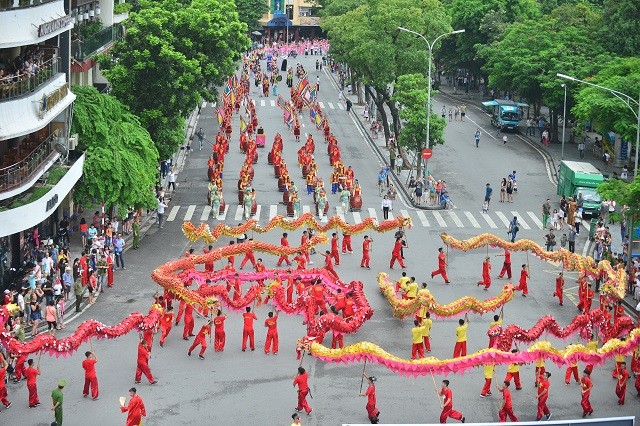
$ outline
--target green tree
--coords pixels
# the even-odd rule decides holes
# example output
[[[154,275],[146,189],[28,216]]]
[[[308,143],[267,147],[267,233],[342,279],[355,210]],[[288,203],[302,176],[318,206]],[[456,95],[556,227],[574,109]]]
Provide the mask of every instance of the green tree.
[[[77,97],[74,103],[74,113],[72,125],[72,133],[79,133],[79,147],[85,151],[85,160],[82,181],[75,194],[77,200],[82,201],[93,199],[102,200],[109,206],[118,206],[121,210],[131,206],[138,208],[149,208],[155,206],[155,202],[153,189],[156,182],[158,161],[158,152],[149,134],[134,115],[119,101],[115,97],[105,94],[100,94],[95,88],[74,86],[73,91]]]
[[[572,111],[580,118],[593,121],[597,127],[603,131],[613,131],[619,134],[623,139],[636,143],[637,119],[633,112],[637,113],[637,105],[631,104],[631,109],[624,101],[617,98],[607,91],[598,88],[580,85],[581,90],[576,95],[576,104]],[[640,56],[631,58],[623,58],[608,62],[601,71],[594,76],[586,79],[594,83],[623,93],[640,101]]]
[[[607,50],[621,56],[636,56],[640,55],[640,2],[637,0],[605,0],[603,7],[603,20],[606,24],[599,29],[599,38]]]
[[[245,23],[247,26],[248,30],[253,30],[259,27],[259,21],[265,13],[267,13],[269,9],[267,2],[264,0],[235,0],[239,21]]]
[[[399,104],[399,115],[402,121],[402,128],[398,136],[398,144],[414,151],[418,156],[425,145],[427,119],[426,112],[428,80],[421,74],[409,74],[399,76],[394,87],[393,100]],[[430,119],[429,147],[444,143],[444,129],[446,125],[446,121],[432,111]],[[417,175],[421,176],[421,161],[417,165]]]

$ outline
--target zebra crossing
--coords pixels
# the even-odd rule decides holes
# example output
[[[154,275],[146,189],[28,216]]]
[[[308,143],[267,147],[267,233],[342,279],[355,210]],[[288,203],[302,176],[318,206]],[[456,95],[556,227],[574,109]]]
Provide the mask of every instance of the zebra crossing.
[[[516,211],[491,211],[487,213],[455,210],[418,210],[414,211],[404,210],[398,210],[395,214],[411,218],[414,226],[419,226],[427,228],[444,228],[459,229],[463,228],[492,230],[508,228],[509,222],[514,216],[518,217],[520,227],[524,230],[543,230],[542,222],[534,212],[528,211],[523,214]],[[211,207],[207,205],[176,205],[171,207],[165,222],[186,221],[205,222],[211,220],[241,222],[245,218],[243,206],[238,205],[226,205],[223,212],[214,217]],[[373,208],[364,208],[359,212],[350,212],[344,213],[341,208],[332,207],[329,216],[337,215],[348,223],[358,224],[367,218],[371,218],[379,222],[383,220],[382,213]],[[279,215],[286,216],[286,208],[283,204],[258,205],[253,218],[265,223]],[[302,213],[315,212],[315,206],[302,205]],[[389,212],[388,219],[394,220],[394,212]],[[326,215],[319,221],[325,224],[328,220]]]

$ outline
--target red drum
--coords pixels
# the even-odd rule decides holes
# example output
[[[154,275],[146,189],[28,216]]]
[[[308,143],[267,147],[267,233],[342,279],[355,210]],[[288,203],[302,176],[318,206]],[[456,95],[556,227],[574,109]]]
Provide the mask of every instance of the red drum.
[[[213,180],[214,168],[212,167],[208,167],[207,176],[209,181]]]
[[[267,156],[268,164],[271,165],[273,164],[273,152],[271,151],[269,151]]]
[[[280,176],[278,179],[278,190],[282,192],[283,191],[284,191],[285,180],[284,177]]]
[[[289,202],[289,191],[287,190],[286,189],[283,193],[283,198],[282,196],[283,202],[283,204],[287,205]]]
[[[308,164],[304,164],[302,167],[302,175],[306,180],[306,177],[308,174],[310,166]]]
[[[325,202],[325,207],[323,212],[324,216],[326,216],[329,209],[329,204],[328,199],[326,203]],[[319,211],[318,204],[316,201],[315,205],[316,215],[319,216]]]
[[[279,164],[274,164],[274,173],[276,177],[276,178],[280,178],[281,174],[281,165]]]
[[[350,210],[353,211],[361,211],[362,205],[362,200],[361,195],[353,195],[350,199]]]
[[[224,199],[221,199],[219,211],[219,215],[223,215],[225,210],[226,205]]]
[[[255,199],[252,200],[251,215],[254,217],[257,211],[257,203]]]
[[[294,215],[294,211],[293,202],[288,202],[286,203],[287,207],[287,216],[289,217],[293,217]]]
[[[244,191],[242,190],[238,190],[238,201],[239,205],[243,206],[244,195]]]

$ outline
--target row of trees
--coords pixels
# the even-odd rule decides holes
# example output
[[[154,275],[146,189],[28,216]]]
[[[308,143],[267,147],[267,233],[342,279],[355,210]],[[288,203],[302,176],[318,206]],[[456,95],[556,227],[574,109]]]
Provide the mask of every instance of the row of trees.
[[[551,110],[552,138],[557,139],[558,112],[562,111],[564,94],[562,83],[568,84],[568,108],[583,122],[591,119],[604,131],[614,130],[628,140],[635,140],[635,116],[625,105],[606,92],[559,79],[556,74],[561,73],[592,81],[632,95],[640,93],[640,3],[636,0],[418,0],[318,0],[323,6],[323,26],[331,40],[331,54],[349,66],[355,79],[361,81],[376,104],[385,128],[385,136],[389,136],[388,120],[382,107],[386,104],[396,129],[400,129],[399,97],[391,94],[403,75],[419,73],[424,75],[427,68],[427,48],[422,39],[397,30],[398,25],[409,28],[424,35],[428,40],[453,29],[465,29],[466,33],[444,38],[435,48],[435,79],[441,71],[448,75],[465,74],[478,80],[483,76],[490,87],[499,92],[509,92],[515,98],[529,102],[537,116],[543,104]],[[442,134],[436,131],[430,134],[430,144],[443,143]],[[416,135],[399,141],[413,147],[413,141],[425,138]],[[420,130],[419,122],[404,125]],[[414,114],[416,120],[425,119],[425,114]]]
[[[154,207],[153,189],[157,180],[158,160],[170,157],[185,140],[185,120],[203,99],[212,102],[217,96],[216,90],[235,69],[243,51],[249,48],[248,28],[254,28],[267,7],[263,0],[160,0],[139,0],[125,23],[126,35],[111,51],[98,57],[102,72],[109,81],[111,89],[110,95],[100,94],[93,88],[73,87],[77,97],[72,131],[80,136],[80,148],[86,151],[84,178],[76,194],[79,200],[91,199],[104,200],[108,206]]]

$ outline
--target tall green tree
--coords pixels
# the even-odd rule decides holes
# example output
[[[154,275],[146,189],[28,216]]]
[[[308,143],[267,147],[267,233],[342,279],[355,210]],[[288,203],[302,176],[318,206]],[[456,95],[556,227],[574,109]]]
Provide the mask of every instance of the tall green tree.
[[[249,31],[259,28],[259,21],[265,13],[267,13],[269,9],[267,2],[264,0],[235,0],[239,21],[246,24]]]
[[[148,132],[141,124],[138,118],[128,111],[125,105],[112,96],[99,93],[95,88],[74,86],[73,91],[77,97],[74,103],[74,113],[72,125],[72,133],[79,133],[79,148],[85,151],[85,160],[82,180],[75,194],[76,198],[80,201],[95,199],[104,201],[107,206],[118,206],[121,210],[131,206],[138,208],[150,208],[156,205],[153,190],[157,179],[158,152]]]
[[[607,91],[598,88],[581,85],[580,90],[576,95],[576,104],[572,111],[580,118],[593,121],[598,129],[602,131],[613,131],[619,134],[622,138],[635,144],[637,128],[637,121],[634,111],[637,115],[637,104],[630,103],[631,109],[624,101],[617,98]],[[623,58],[608,62],[601,71],[594,76],[586,79],[594,83],[623,93],[640,102],[640,56],[631,58]],[[578,77],[583,76],[589,74],[579,74]]]
[[[617,55],[630,57],[640,55],[640,1],[636,0],[605,0],[603,7],[603,22],[607,24],[598,29],[599,38],[607,50]]]
[[[215,87],[220,85],[233,70],[242,53],[250,44],[246,36],[247,26],[239,21],[233,0],[194,0],[181,2],[177,0],[139,0],[140,9],[129,16],[125,38],[117,42],[109,56],[103,56],[100,61],[103,72],[112,85],[112,94],[124,103],[138,116],[151,135],[162,158],[169,157],[183,141],[184,136],[181,132],[185,117],[196,107],[201,98],[211,100],[215,98]]]

